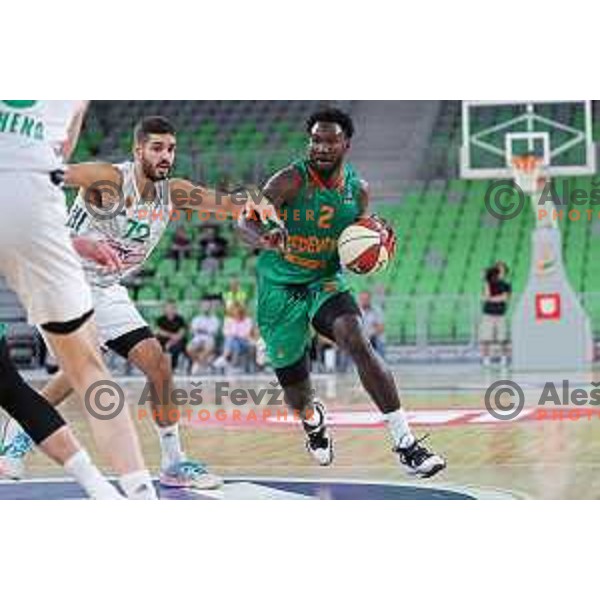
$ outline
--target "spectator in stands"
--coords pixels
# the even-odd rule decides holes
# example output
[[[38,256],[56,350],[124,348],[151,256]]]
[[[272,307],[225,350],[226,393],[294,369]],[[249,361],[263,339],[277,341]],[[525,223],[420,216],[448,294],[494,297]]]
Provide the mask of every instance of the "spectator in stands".
[[[382,313],[377,307],[373,306],[370,292],[363,291],[359,295],[359,306],[361,310],[365,330],[366,334],[375,350],[383,358],[385,354],[384,321]]]
[[[190,237],[183,226],[181,224],[176,228],[171,247],[168,253],[169,258],[177,260],[178,265],[180,260],[190,258],[192,251],[192,245]]]
[[[217,271],[221,266],[223,258],[227,255],[227,248],[228,244],[227,240],[220,235],[217,227],[210,226],[206,228],[199,242],[201,254],[201,261],[202,269],[211,273]]]
[[[165,305],[164,312],[156,321],[157,331],[156,336],[161,344],[165,352],[169,353],[171,357],[173,372],[177,369],[180,356],[185,352],[186,340],[186,324],[184,319],[177,311],[176,305],[174,300],[168,300]]]
[[[235,279],[230,280],[229,289],[223,293],[223,302],[225,306],[225,310],[228,311],[235,303],[240,304],[245,306],[248,298],[247,292],[240,287],[239,280]]]
[[[494,265],[486,270],[484,280],[484,289],[482,297],[483,303],[483,313],[480,328],[480,348],[483,365],[487,367],[491,365],[492,354],[499,352],[501,366],[506,366],[508,361],[508,331],[506,314],[512,291],[512,287],[505,279],[508,273],[508,267],[504,262],[499,261]]]
[[[216,347],[217,336],[221,326],[221,322],[219,318],[215,313],[213,303],[210,299],[202,299],[200,306],[200,313],[192,319],[190,327],[191,336],[191,340],[187,348],[187,353],[190,359],[190,374],[195,375],[208,365],[214,354]]]
[[[223,331],[224,339],[224,353],[213,364],[215,368],[227,368],[231,366],[240,366],[244,360],[248,366],[254,352],[254,324],[252,319],[247,315],[245,307],[241,304],[236,302],[230,308],[224,321]]]

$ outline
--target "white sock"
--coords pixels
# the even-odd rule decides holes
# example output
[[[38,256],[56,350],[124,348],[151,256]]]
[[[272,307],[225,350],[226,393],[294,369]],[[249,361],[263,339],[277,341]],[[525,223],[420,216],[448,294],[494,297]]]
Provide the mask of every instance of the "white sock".
[[[64,468],[67,473],[76,479],[76,480],[86,492],[90,498],[98,500],[112,500],[116,499],[121,500],[125,499],[106,479],[92,462],[89,456],[85,450],[80,450],[64,463]]]
[[[181,447],[181,442],[179,432],[179,426],[178,423],[164,427],[157,426],[161,449],[161,467],[163,470],[168,468],[172,465],[185,459],[184,453]]]
[[[385,414],[384,417],[393,440],[396,447],[404,448],[409,446],[414,442],[415,438],[411,431],[403,409],[401,408],[393,412]]]
[[[131,500],[156,500],[158,499],[148,471],[147,470],[143,470],[126,474],[120,477],[119,482],[127,497]]]

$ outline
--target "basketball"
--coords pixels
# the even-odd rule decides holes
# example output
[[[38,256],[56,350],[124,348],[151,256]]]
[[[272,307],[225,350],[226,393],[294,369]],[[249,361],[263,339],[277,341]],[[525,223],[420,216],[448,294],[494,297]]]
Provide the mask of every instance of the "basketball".
[[[372,215],[360,219],[355,223],[346,228],[338,239],[338,251],[342,265],[349,270],[358,274],[370,274],[383,270],[395,254],[396,237],[392,228],[384,221]]]

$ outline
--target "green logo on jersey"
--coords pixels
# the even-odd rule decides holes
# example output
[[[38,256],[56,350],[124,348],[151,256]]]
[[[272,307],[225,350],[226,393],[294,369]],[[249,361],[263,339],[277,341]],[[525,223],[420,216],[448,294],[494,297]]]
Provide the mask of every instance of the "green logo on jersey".
[[[0,322],[0,339],[4,337],[6,335],[8,327],[7,326],[5,323]]]
[[[31,108],[36,105],[38,101],[34,100],[3,100],[2,102],[12,109],[19,110]]]
[[[2,103],[15,112],[0,110],[0,133],[5,133],[18,135],[40,141],[44,140],[44,125],[42,121],[18,112],[24,110],[31,108],[36,105],[39,101],[31,100],[3,100]]]

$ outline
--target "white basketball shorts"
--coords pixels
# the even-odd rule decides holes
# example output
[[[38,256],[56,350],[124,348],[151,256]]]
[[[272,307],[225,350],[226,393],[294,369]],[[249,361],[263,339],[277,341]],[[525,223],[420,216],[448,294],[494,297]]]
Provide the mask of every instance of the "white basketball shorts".
[[[130,298],[127,290],[123,285],[116,284],[106,287],[92,286],[92,295],[99,341],[104,346],[108,343],[141,328],[149,326],[143,318]]]
[[[72,245],[66,222],[66,208],[64,193],[51,182],[49,174],[44,173],[0,171],[0,275],[4,275],[9,286],[16,292],[27,312],[29,323],[37,325],[53,322],[64,322],[76,319],[92,309],[91,292],[86,280],[81,263]]]

